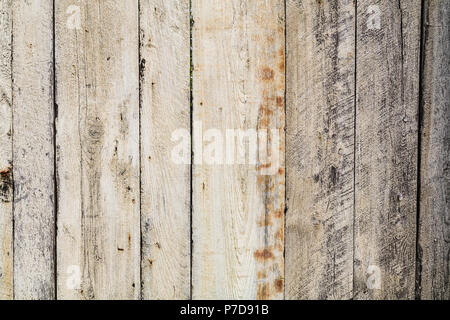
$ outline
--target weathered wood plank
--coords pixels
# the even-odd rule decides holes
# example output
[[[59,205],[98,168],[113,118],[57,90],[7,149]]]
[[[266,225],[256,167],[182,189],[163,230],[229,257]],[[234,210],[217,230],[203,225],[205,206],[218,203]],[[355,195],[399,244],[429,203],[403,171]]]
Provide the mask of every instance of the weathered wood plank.
[[[13,194],[12,171],[12,75],[11,55],[12,37],[12,0],[2,0],[0,3],[0,300],[12,299],[13,295],[13,227],[12,204]]]
[[[58,228],[57,241],[58,267],[58,299],[135,299],[140,297],[140,235],[139,162],[139,72],[138,49],[138,1],[104,0],[87,0],[76,2],[65,0],[56,2],[56,72],[58,116],[56,125],[57,131]]]
[[[450,52],[450,9],[448,1],[428,0],[424,3],[423,47],[422,96],[422,121],[421,125],[420,210],[419,241],[419,273],[417,297],[423,299],[435,299],[450,300],[450,184],[449,158],[450,150]]]
[[[357,67],[356,71],[357,99],[356,112],[355,213],[354,294],[356,299],[414,299],[415,265],[416,211],[418,128],[418,107],[421,1],[393,1],[383,0],[375,3],[371,0],[362,0],[357,2]]]
[[[141,104],[141,200],[142,259],[141,263],[142,273],[142,298],[147,299],[190,299],[190,162],[176,163],[172,158],[172,150],[177,141],[172,141],[172,134],[184,130],[188,139],[185,140],[186,159],[190,161],[190,140],[188,136],[190,129],[190,46],[189,0],[143,0],[140,4]]]
[[[51,299],[55,298],[54,258],[55,227],[54,162],[53,123],[54,116],[53,87],[53,0],[31,0],[27,1],[13,1],[13,131],[14,223],[14,299]]]
[[[284,0],[252,1],[193,0],[192,4],[193,26],[193,112],[194,128],[193,144],[194,155],[193,178],[193,276],[193,299],[283,299],[284,283],[284,157],[284,45]],[[232,134],[248,134],[247,152],[240,153],[230,146],[239,144]],[[256,138],[256,130],[261,134]],[[230,150],[236,151],[232,156]]]
[[[286,161],[287,173],[286,256],[286,299],[348,299],[353,297],[353,230],[354,134],[355,5],[352,0],[344,1],[300,1],[288,0],[286,9],[287,19],[287,129]]]

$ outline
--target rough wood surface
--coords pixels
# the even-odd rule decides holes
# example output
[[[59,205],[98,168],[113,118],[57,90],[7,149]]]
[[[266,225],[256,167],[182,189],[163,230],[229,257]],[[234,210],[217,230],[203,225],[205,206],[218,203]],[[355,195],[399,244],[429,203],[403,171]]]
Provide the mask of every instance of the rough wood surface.
[[[348,299],[353,297],[353,225],[354,127],[355,7],[353,1],[300,1],[288,0],[286,5],[287,23],[287,140],[286,150],[287,186],[286,241],[286,299]]]
[[[450,9],[449,2],[444,0],[429,0],[424,3],[423,47],[422,106],[421,140],[420,207],[419,243],[418,298],[450,300],[450,173],[449,169],[450,141],[450,17]]]
[[[12,35],[12,0],[2,0],[0,3],[0,300],[13,299],[13,280],[13,227],[12,204],[13,195],[12,158],[12,72],[11,57]]]
[[[13,163],[14,191],[14,299],[53,299],[55,295],[54,249],[55,235],[55,205],[53,123],[54,116],[53,91],[53,0],[31,0],[27,1],[13,1]]]
[[[450,177],[448,172],[450,147],[450,12],[448,0],[97,0],[0,0],[0,299],[435,299],[450,300]]]
[[[416,239],[416,223],[418,115],[421,1],[391,1],[385,0],[375,3],[371,0],[359,0],[357,6],[356,120],[355,201],[354,294],[356,299],[414,299]]]
[[[194,155],[193,178],[193,264],[192,269],[193,299],[283,299],[284,283],[284,120],[284,0],[252,1],[193,0],[192,4],[193,26],[193,110],[194,130],[193,145]],[[243,164],[238,164],[236,152],[233,161],[225,155],[224,143],[227,129],[258,130],[265,131],[269,137],[260,136],[258,149],[261,153],[256,164],[247,157]],[[203,142],[200,134],[195,135],[200,123],[203,128]],[[246,153],[255,154],[249,150],[257,144],[251,141]],[[272,136],[271,128],[279,137]],[[270,157],[260,156],[268,153]]]
[[[190,129],[190,49],[189,0],[145,0],[140,2],[140,27],[141,123],[141,175],[142,259],[141,263],[142,273],[142,298],[147,299],[190,299],[190,163],[174,163],[171,152],[178,141],[172,141],[172,134],[184,129],[187,134]],[[190,139],[186,139],[186,158],[190,161]]]
[[[139,161],[139,72],[138,49],[138,1],[104,0],[87,0],[76,2],[65,0],[56,2],[56,72],[58,116],[56,124],[57,132],[58,228],[57,242],[58,264],[58,299],[135,299],[140,297],[140,232]],[[76,20],[76,12],[80,13],[80,24]]]

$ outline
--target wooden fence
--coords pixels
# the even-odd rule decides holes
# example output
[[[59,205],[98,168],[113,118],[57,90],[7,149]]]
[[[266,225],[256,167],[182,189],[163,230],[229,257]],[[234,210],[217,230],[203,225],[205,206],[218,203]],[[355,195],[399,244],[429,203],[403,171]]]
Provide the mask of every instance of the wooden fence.
[[[450,1],[441,0],[0,0],[0,299],[450,299],[450,184],[449,161],[450,135]],[[237,134],[248,150],[230,148],[229,134]],[[254,148],[258,159],[251,159]]]

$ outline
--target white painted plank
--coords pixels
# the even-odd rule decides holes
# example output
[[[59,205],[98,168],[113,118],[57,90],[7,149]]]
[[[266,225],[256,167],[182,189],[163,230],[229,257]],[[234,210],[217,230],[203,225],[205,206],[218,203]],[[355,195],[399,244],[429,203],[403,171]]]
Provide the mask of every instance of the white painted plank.
[[[190,51],[189,0],[142,0],[140,4],[140,60],[141,110],[141,172],[142,262],[142,298],[147,299],[190,299],[190,162],[178,163],[172,157],[172,152],[180,141],[172,141],[172,135],[184,130],[187,138],[184,142],[186,159],[190,161],[190,140],[187,135],[190,129]]]
[[[58,267],[58,299],[138,299],[140,295],[139,133],[138,6],[138,1],[103,0],[88,0],[76,2],[65,0],[56,2],[56,72],[58,116],[57,123],[58,230],[57,241]]]
[[[53,299],[55,295],[54,259],[55,225],[55,205],[53,123],[54,118],[53,91],[53,1],[47,0],[13,1],[13,161],[14,197],[14,299]]]
[[[219,0],[194,0],[192,4],[193,26],[193,107],[194,132],[193,143],[194,156],[193,177],[193,271],[193,299],[282,299],[284,292],[284,142],[284,1],[278,0],[223,1]],[[237,162],[237,149],[231,162],[226,163],[225,143],[227,130],[255,130],[260,129],[269,135],[267,142],[261,134],[259,144],[252,141],[246,151],[254,156],[253,148],[260,152],[261,156],[255,165],[246,157],[243,165]],[[268,160],[264,156],[268,150],[272,154]],[[203,127],[203,142],[200,132],[199,124]]]
[[[11,55],[12,37],[12,0],[1,0],[0,3],[0,300],[7,300],[12,299],[13,295],[13,234],[12,199],[13,197],[12,168],[12,75]]]

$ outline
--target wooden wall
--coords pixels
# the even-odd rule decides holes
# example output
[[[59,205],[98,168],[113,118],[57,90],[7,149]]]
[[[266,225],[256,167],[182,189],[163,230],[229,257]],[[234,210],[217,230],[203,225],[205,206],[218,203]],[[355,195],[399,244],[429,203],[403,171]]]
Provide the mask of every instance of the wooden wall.
[[[450,76],[450,2],[446,0],[229,0],[0,0],[0,299],[450,299]]]

